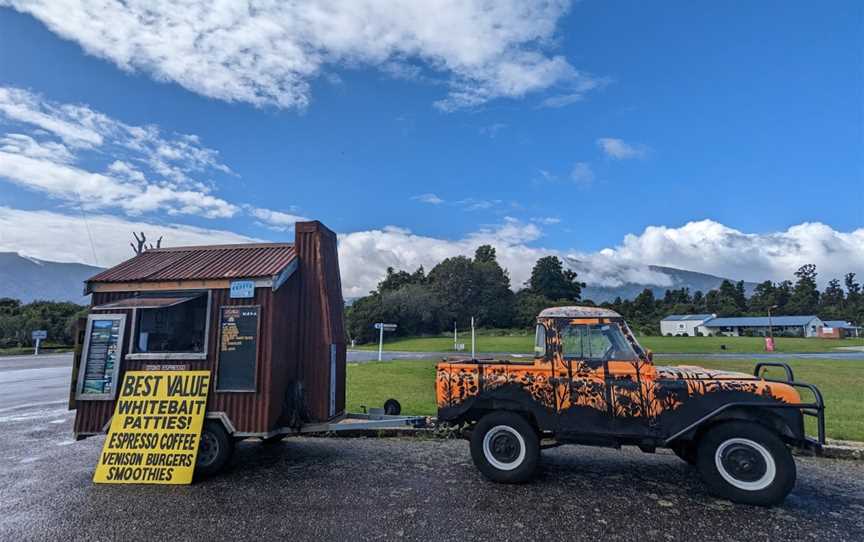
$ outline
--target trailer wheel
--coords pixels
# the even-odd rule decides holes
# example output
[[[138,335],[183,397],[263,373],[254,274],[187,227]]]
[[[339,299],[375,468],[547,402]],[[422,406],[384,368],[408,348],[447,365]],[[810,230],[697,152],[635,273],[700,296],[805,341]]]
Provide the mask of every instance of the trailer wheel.
[[[234,449],[234,442],[229,436],[220,422],[207,420],[204,424],[201,435],[196,463],[196,474],[207,476],[214,474],[223,469],[230,459]]]
[[[383,406],[386,415],[399,415],[401,412],[401,405],[395,398],[391,398],[386,400]]]
[[[471,433],[471,454],[475,465],[485,477],[492,481],[504,483],[521,483],[530,480],[536,471],[540,453],[539,440],[537,433],[524,417],[512,412],[494,412],[482,417]]]
[[[796,467],[791,452],[775,432],[756,423],[744,422],[727,422],[710,429],[700,440],[698,450],[698,467],[703,479],[711,492],[737,503],[768,506],[782,502],[794,486],[796,478]]]

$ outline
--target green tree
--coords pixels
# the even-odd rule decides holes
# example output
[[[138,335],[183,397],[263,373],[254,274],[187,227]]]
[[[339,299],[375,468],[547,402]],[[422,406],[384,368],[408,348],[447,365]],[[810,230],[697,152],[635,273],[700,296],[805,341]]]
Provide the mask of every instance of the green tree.
[[[855,273],[847,273],[844,278],[844,282],[846,289],[846,300],[844,308],[844,319],[854,322],[858,324],[864,323],[864,294],[861,285],[857,282]]]
[[[424,284],[426,281],[425,272],[421,265],[413,274],[403,270],[395,271],[392,267],[388,267],[386,271],[386,275],[383,281],[379,282],[377,291],[381,292],[398,290],[404,286],[414,284]]]
[[[807,264],[800,267],[795,273],[797,280],[794,286],[788,305],[785,309],[789,314],[804,315],[808,315],[815,314],[819,307],[819,292],[816,281],[816,266],[812,264]]]
[[[478,302],[476,313],[479,325],[486,327],[506,328],[513,324],[515,298],[510,286],[509,274],[497,262],[495,249],[489,245],[482,245],[475,251],[474,265],[478,283]]]
[[[823,319],[845,319],[845,304],[846,300],[844,291],[840,284],[840,280],[833,279],[828,282],[823,293],[820,295],[818,316]]]
[[[547,256],[538,259],[532,270],[531,276],[527,284],[533,292],[551,300],[566,300],[576,302],[581,300],[581,291],[585,284],[577,280],[577,273],[568,269],[564,269],[561,260],[555,256]]]
[[[480,299],[481,286],[479,274],[472,260],[464,256],[457,256],[443,260],[430,271],[428,278],[432,290],[440,299],[444,308],[446,318],[450,321],[455,321],[460,328],[468,325],[471,317],[476,315]]]

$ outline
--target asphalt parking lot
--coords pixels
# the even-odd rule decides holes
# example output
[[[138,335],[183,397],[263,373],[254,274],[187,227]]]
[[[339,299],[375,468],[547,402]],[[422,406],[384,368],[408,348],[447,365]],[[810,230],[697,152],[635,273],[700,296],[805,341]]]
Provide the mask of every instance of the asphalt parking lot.
[[[103,439],[71,440],[72,414],[57,404],[6,409],[0,412],[0,458],[0,540],[197,540],[289,538],[295,540],[485,539],[518,540],[529,538],[559,539],[650,540],[779,540],[783,539],[864,540],[864,462],[799,458],[799,484],[783,506],[767,509],[735,505],[707,495],[695,471],[671,455],[574,447],[565,447],[544,451],[543,468],[537,481],[523,486],[494,485],[483,480],[470,462],[467,442],[411,439],[346,439],[294,438],[273,446],[250,441],[240,445],[227,473],[189,486],[96,486],[90,480]]]

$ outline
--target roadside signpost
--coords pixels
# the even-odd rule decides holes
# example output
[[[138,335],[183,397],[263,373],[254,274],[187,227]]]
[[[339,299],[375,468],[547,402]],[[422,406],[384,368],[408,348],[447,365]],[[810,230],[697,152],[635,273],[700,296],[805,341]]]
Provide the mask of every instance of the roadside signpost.
[[[398,327],[397,324],[387,323],[380,322],[382,323],[375,323],[374,326],[375,329],[379,330],[379,342],[378,361],[382,361],[383,349],[383,337],[384,331],[394,331]]]
[[[34,355],[38,355],[41,341],[47,338],[47,330],[33,330],[31,334],[32,340],[36,341],[35,342],[35,350]]]

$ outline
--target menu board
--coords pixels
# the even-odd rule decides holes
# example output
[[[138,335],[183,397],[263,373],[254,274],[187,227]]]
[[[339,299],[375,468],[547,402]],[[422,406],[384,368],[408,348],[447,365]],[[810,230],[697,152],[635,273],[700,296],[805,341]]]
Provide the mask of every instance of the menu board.
[[[79,370],[78,398],[87,400],[98,399],[113,399],[116,389],[116,383],[122,350],[122,342],[125,323],[125,315],[107,315],[93,314],[88,317],[84,348],[82,354],[82,366]]]
[[[217,376],[217,391],[256,391],[257,344],[260,306],[222,306],[220,312],[220,331],[219,358]]]

